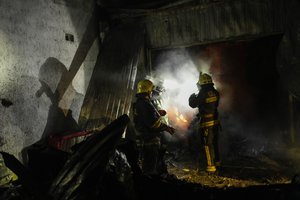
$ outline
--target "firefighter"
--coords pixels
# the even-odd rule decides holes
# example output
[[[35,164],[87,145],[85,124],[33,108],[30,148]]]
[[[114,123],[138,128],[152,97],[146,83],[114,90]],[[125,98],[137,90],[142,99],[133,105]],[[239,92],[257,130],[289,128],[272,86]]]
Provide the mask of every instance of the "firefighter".
[[[152,93],[152,97],[151,99],[152,103],[154,106],[158,111],[161,117],[160,117],[162,122],[167,125],[169,125],[167,114],[167,113],[163,108],[163,100],[162,96],[165,91],[165,89],[163,85],[163,81],[161,79],[155,86]],[[167,152],[168,140],[168,133],[162,132],[160,135],[160,148],[158,162],[159,160],[159,169],[161,169],[161,173],[167,174],[167,166],[165,162],[164,163],[164,158]]]
[[[162,122],[160,115],[158,111],[155,107],[151,101],[151,98],[154,86],[150,80],[145,79],[138,82],[137,87],[136,101],[133,104],[133,118],[134,124],[139,136],[141,139],[143,144],[142,149],[142,170],[145,174],[152,175],[163,175],[162,169],[160,169],[160,150],[161,146],[160,137],[163,131],[168,131],[172,136],[176,130],[174,128]]]
[[[220,165],[219,151],[218,144],[219,127],[220,127],[218,116],[218,106],[220,97],[218,91],[214,88],[214,84],[212,80],[211,76],[205,73],[200,73],[199,80],[197,83],[197,86],[200,92],[196,95],[194,92],[189,98],[189,103],[190,107],[194,108],[198,107],[199,113],[197,114],[199,125],[198,123],[198,128],[200,136],[202,140],[206,161],[206,171],[209,173],[215,173],[217,169],[215,167]]]

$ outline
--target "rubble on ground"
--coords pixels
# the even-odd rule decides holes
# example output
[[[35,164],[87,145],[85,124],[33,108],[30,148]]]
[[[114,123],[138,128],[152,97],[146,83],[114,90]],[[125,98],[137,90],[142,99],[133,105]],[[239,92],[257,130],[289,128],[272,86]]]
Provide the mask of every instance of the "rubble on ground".
[[[13,156],[1,151],[5,165],[20,178],[7,188],[0,188],[0,199],[13,200],[78,200],[87,199],[91,200],[102,199],[138,199],[142,200],[160,198],[173,199],[188,199],[198,197],[215,200],[227,198],[236,199],[243,199],[266,198],[275,200],[288,199],[300,199],[300,193],[299,176],[290,177],[283,164],[267,156],[253,157],[243,157],[224,160],[217,174],[207,174],[204,169],[194,158],[186,153],[170,152],[167,157],[169,176],[148,176],[141,173],[138,165],[134,163],[136,158],[132,155],[133,151],[131,142],[122,141],[122,135],[129,121],[128,115],[124,115],[114,121],[103,129],[76,146],[73,153],[67,154],[49,149],[45,151],[35,151],[33,159],[39,159],[43,156],[44,162],[38,166],[34,165],[25,166]],[[43,168],[38,173],[33,169]],[[46,174],[48,166],[50,174]],[[61,166],[59,171],[56,166]],[[48,158],[52,162],[46,162]]]

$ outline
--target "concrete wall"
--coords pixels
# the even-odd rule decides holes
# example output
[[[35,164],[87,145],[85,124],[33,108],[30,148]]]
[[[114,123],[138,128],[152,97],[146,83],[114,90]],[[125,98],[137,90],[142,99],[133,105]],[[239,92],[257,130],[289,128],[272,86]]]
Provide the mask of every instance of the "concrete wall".
[[[13,154],[19,157],[19,152],[25,147],[39,140],[45,129],[48,119],[48,114],[50,107],[53,103],[48,93],[41,89],[40,79],[54,92],[60,79],[62,73],[67,71],[71,63],[91,16],[91,9],[93,9],[92,1],[84,1],[84,6],[80,4],[79,0],[73,5],[64,5],[63,0],[0,0],[0,99],[4,98],[11,101],[13,105],[6,107],[0,104],[0,151],[5,151]],[[59,103],[60,108],[65,109],[72,109],[73,117],[76,121],[79,116],[81,106],[96,59],[98,48],[97,41],[95,41],[89,53],[63,98]],[[65,41],[65,33],[70,33],[74,35],[74,42]]]

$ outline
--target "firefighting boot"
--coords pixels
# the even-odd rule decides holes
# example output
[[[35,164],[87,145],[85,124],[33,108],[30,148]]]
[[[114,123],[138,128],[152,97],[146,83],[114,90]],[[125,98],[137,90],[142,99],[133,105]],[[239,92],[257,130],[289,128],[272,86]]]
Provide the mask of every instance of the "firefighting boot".
[[[208,145],[206,145],[204,146],[206,155],[207,163],[206,172],[210,174],[212,174],[216,172],[216,167],[213,163],[211,157],[210,151]]]
[[[215,174],[216,172],[217,171],[215,166],[211,165],[212,166],[207,166],[206,171],[208,174]]]

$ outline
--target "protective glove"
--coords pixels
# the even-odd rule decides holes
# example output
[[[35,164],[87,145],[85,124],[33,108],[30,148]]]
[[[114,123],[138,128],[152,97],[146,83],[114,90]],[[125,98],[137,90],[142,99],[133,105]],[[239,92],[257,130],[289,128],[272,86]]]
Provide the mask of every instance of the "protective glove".
[[[160,116],[164,116],[168,113],[164,110],[158,110],[158,111],[160,115]]]
[[[167,126],[165,131],[169,132],[172,136],[175,132],[175,128],[171,127],[172,126]]]

